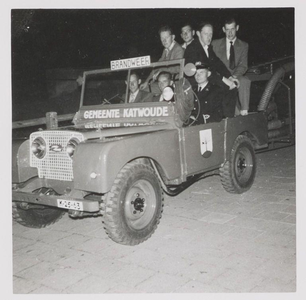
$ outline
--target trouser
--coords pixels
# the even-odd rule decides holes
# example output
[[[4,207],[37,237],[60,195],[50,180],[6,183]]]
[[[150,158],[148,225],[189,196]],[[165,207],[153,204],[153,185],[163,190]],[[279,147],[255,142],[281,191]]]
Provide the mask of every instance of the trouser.
[[[238,115],[240,114],[240,110],[249,110],[250,94],[250,90],[251,82],[249,78],[245,76],[243,76],[238,78],[239,82],[240,82],[240,86],[238,90],[238,94],[239,100],[237,104],[236,111],[236,115]],[[238,109],[238,113],[237,111]]]
[[[234,117],[235,115],[235,111],[236,105],[238,101],[238,93],[237,88],[235,88],[231,90],[226,89],[224,92],[224,98],[222,103],[223,115],[225,118],[228,117]]]

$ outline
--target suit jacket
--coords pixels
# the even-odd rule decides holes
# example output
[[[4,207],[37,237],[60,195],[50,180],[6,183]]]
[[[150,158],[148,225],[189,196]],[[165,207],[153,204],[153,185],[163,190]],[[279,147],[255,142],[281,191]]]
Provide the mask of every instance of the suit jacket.
[[[172,60],[183,58],[184,54],[184,48],[176,42],[175,41],[173,48],[169,51],[168,55],[165,54],[167,53],[166,49],[164,49],[161,57],[159,60],[159,62],[163,61],[167,61]]]
[[[183,58],[184,54],[184,48],[183,48],[176,42],[175,42],[173,47],[169,52],[167,56],[166,53],[166,49],[164,49],[161,57],[159,60],[159,62],[172,60],[179,59]],[[180,68],[179,64],[178,66],[172,66],[165,68],[160,68],[157,70],[162,71],[167,71],[173,74],[175,73],[179,73],[180,69]]]
[[[186,49],[184,55],[185,60],[185,64],[189,63],[193,63],[200,62],[206,64],[210,67],[211,74],[210,81],[224,88],[224,84],[222,81],[222,76],[227,78],[231,76],[231,74],[227,68],[224,64],[214,52],[211,45],[208,48],[209,57],[207,57],[202,45],[198,39],[195,39]]]
[[[243,76],[246,72],[248,68],[248,43],[244,42],[237,38],[234,44],[235,60],[235,67],[232,71],[229,67],[229,60],[227,59],[226,50],[226,38],[220,38],[222,39],[213,40],[212,43],[213,49],[216,54],[225,65],[232,75],[239,77]]]
[[[153,94],[150,93],[143,90],[139,90],[139,91],[133,103],[148,102],[152,102],[153,100]],[[124,101],[125,99],[125,95],[124,93],[122,97],[123,99]]]
[[[196,94],[200,103],[200,114],[198,120],[201,123],[205,123],[204,121],[203,114],[206,115],[210,115],[210,117],[205,121],[208,122],[218,122],[222,120],[223,116],[222,104],[223,98],[223,89],[221,88],[217,85],[215,85],[210,82],[208,82],[208,83],[203,90],[199,92],[198,90],[198,86],[194,87],[194,91]]]

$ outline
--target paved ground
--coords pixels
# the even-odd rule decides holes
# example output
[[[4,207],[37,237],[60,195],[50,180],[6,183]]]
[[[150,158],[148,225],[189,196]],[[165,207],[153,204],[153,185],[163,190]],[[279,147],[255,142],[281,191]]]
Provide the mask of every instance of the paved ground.
[[[241,195],[233,195],[226,192],[221,185],[219,176],[214,176],[198,182],[176,197],[166,197],[163,217],[155,234],[146,242],[140,245],[133,247],[119,245],[108,239],[102,227],[101,218],[89,218],[77,220],[70,219],[67,214],[57,223],[46,229],[30,229],[13,222],[13,292],[17,294],[124,293],[195,293],[218,292],[296,292],[296,213],[295,190],[295,147],[290,147],[265,153],[257,154],[258,170],[255,182],[250,191]]]

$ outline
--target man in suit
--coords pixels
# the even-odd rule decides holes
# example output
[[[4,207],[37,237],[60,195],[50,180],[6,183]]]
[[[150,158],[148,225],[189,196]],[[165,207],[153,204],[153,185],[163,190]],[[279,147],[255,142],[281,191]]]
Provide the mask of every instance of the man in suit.
[[[184,53],[184,49],[175,41],[175,35],[173,34],[173,30],[168,26],[164,26],[159,29],[159,33],[161,42],[164,47],[164,49],[161,56],[159,60],[159,62],[174,60],[183,58]],[[180,65],[176,66],[172,66],[165,68],[161,68],[154,72],[154,70],[152,71],[146,80],[141,86],[141,90],[147,88],[148,84],[148,83],[152,77],[155,81],[156,80],[159,73],[160,72],[165,70],[173,74],[179,72]]]
[[[181,37],[184,42],[182,45],[182,48],[186,50],[186,49],[194,40],[195,31],[191,25],[189,24],[191,23],[187,23],[181,27]]]
[[[211,44],[213,33],[213,27],[209,22],[204,22],[200,24],[199,28],[196,32],[199,40],[196,40],[186,48],[184,55],[185,60],[185,64],[191,63],[195,64],[199,62],[203,63],[209,66],[211,73],[211,80],[222,87],[224,83],[229,89],[233,89],[236,87],[235,82],[238,84],[238,80],[235,80],[231,75],[231,74],[222,61],[217,57],[212,48]]]
[[[247,115],[249,109],[250,91],[251,81],[245,76],[243,76],[246,72],[248,68],[248,44],[244,42],[237,38],[237,31],[239,30],[239,26],[236,22],[234,18],[230,18],[226,20],[224,25],[222,29],[226,37],[212,41],[212,45],[214,50],[216,54],[225,65],[231,74],[232,77],[238,79],[240,83],[238,90],[239,99],[240,103],[240,108],[236,108],[236,115]]]
[[[152,94],[145,91],[139,89],[141,82],[141,80],[136,72],[131,72],[130,76],[129,85],[129,94],[128,103],[150,102],[153,100],[153,96]],[[125,99],[125,93],[123,96],[123,99]],[[125,83],[127,84],[127,80]]]
[[[194,88],[194,91],[196,94],[200,103],[200,113],[198,118],[198,122],[200,123],[221,122],[223,115],[223,111],[222,107],[223,103],[223,90],[219,85],[214,85],[208,80],[211,75],[211,71],[209,69],[208,65],[203,64],[199,64],[196,67],[195,81],[196,79],[197,84]]]
[[[194,29],[190,23],[185,23],[181,28],[181,37],[184,42],[182,45],[182,48],[184,48],[186,52],[186,50],[188,46],[193,44],[195,40],[194,38],[195,34],[195,30]],[[190,77],[185,75],[185,76],[193,87],[196,83],[194,77],[195,76],[190,76]]]
[[[210,82],[218,85],[222,88],[224,92],[223,111],[225,117],[234,117],[235,113],[235,109],[236,103],[238,99],[237,90],[236,86],[239,86],[239,80],[232,77],[230,72],[221,60],[217,56],[214,52],[212,48],[211,44],[213,33],[213,27],[209,22],[204,22],[200,24],[199,28],[196,32],[199,40],[196,40],[186,48],[184,55],[185,60],[185,64],[190,63],[196,64],[200,62],[206,65],[210,68],[211,75],[210,76]]]

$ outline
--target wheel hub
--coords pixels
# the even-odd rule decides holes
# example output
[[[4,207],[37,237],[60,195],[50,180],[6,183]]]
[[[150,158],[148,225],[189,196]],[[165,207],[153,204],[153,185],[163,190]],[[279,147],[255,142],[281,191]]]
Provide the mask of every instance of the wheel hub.
[[[140,194],[138,192],[136,195],[136,199],[132,201],[131,200],[131,204],[134,206],[134,210],[133,213],[136,214],[138,212],[143,212],[143,211],[145,200],[144,198],[140,198]]]
[[[246,167],[246,162],[244,158],[240,158],[238,161],[238,169],[241,174],[245,169]]]

